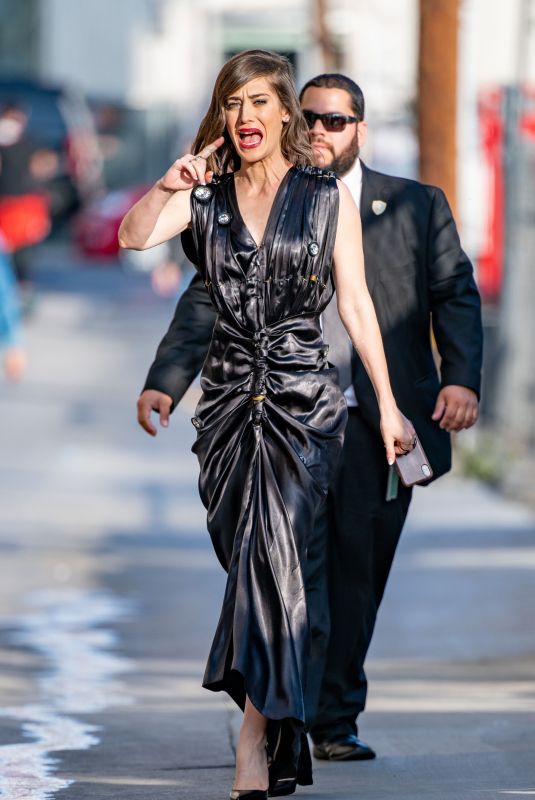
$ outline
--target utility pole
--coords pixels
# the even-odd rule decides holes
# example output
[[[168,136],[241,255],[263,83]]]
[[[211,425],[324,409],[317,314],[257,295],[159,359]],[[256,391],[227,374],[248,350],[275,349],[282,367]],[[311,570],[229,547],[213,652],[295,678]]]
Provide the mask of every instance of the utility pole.
[[[312,0],[312,9],[315,37],[320,49],[322,64],[322,69],[326,72],[333,72],[337,70],[339,65],[338,52],[331,35],[328,27],[326,18],[327,14],[327,0]]]
[[[456,207],[456,157],[458,34],[459,0],[419,0],[420,12],[419,60],[418,81],[418,99],[417,114],[418,118],[419,160],[420,179],[424,182],[440,186],[445,192],[455,215]]]

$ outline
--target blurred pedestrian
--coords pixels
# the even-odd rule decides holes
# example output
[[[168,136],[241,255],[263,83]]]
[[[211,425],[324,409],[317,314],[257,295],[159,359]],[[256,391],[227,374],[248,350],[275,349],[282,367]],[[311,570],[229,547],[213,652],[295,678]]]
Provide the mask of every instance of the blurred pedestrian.
[[[180,242],[180,238],[176,236],[176,240],[162,243],[148,250],[143,251],[121,250],[119,254],[120,262],[127,271],[137,273],[150,273],[151,285],[152,289],[157,296],[168,298],[177,296],[183,279],[182,268],[182,262],[185,262],[186,271],[191,274],[192,266],[190,261],[184,256]]]
[[[57,155],[32,137],[28,132],[28,114],[22,106],[14,102],[4,105],[0,110],[0,228],[7,250],[11,253],[18,281],[24,289],[30,283],[29,259],[31,248],[45,238],[50,230],[49,201],[43,184],[56,172],[58,165]]]
[[[361,212],[366,277],[381,329],[395,396],[403,412],[412,420],[433,467],[435,480],[451,468],[450,433],[470,427],[477,420],[482,356],[482,332],[480,302],[470,261],[461,248],[456,226],[445,196],[439,188],[372,171],[359,158],[367,133],[363,91],[347,76],[329,73],[310,80],[300,94],[316,164],[336,171],[350,191]],[[329,359],[337,365],[349,412],[340,469],[329,490],[328,500],[309,545],[307,582],[313,644],[307,691],[307,716],[315,745],[314,754],[319,759],[353,760],[375,758],[373,749],[358,738],[357,718],[366,705],[367,685],[364,664],[397,545],[412,498],[412,489],[398,484],[396,473],[385,464],[376,397],[362,363],[339,322],[336,306],[331,302],[323,316],[324,337],[330,346]],[[166,393],[173,409],[204,363],[216,315],[200,275],[195,277],[179,301],[174,318],[159,348],[145,386]],[[182,234],[185,251],[194,262],[199,260],[190,233]],[[439,377],[433,356],[431,330],[441,358]],[[328,571],[324,560],[328,541]]]
[[[306,738],[303,732],[308,659],[308,614],[304,578],[309,537],[341,449],[347,409],[333,369],[328,364],[318,316],[332,296],[331,263],[338,288],[338,306],[346,329],[366,363],[381,409],[383,459],[394,463],[395,454],[410,449],[415,434],[411,424],[399,413],[390,389],[381,338],[365,282],[358,211],[347,189],[332,174],[311,166],[312,152],[286,58],[262,50],[235,55],[222,69],[216,81],[210,108],[200,127],[193,154],[180,158],[123,220],[120,236],[122,245],[144,249],[172,237],[191,224],[202,276],[218,314],[202,377],[203,393],[193,421],[198,433],[194,449],[200,461],[199,491],[208,511],[208,526],[216,552],[228,575],[224,603],[204,678],[206,688],[227,691],[245,711],[237,748],[235,787],[230,798],[267,799],[268,782],[272,794],[290,794],[297,784],[312,783]],[[138,403],[138,421],[151,435],[157,433],[149,417],[155,407],[165,420],[172,400],[164,392],[146,389]],[[214,169],[219,174],[212,185],[204,185],[208,161],[208,182]]]
[[[10,380],[17,380],[22,376],[26,366],[26,357],[21,338],[20,310],[15,279],[9,257],[5,251],[3,240],[0,235],[0,350],[2,354],[3,367],[6,378]]]

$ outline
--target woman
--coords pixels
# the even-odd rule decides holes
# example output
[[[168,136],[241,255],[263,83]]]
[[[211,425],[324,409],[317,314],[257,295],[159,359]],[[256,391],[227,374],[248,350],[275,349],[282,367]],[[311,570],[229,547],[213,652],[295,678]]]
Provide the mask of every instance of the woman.
[[[249,51],[231,58],[218,75],[209,109],[201,125],[191,154],[181,157],[125,217],[119,234],[121,246],[142,249],[154,246],[191,226],[203,277],[218,315],[202,376],[202,396],[193,421],[198,433],[194,449],[200,461],[200,493],[208,512],[208,526],[217,555],[229,575],[223,605],[203,684],[212,690],[226,690],[245,711],[238,744],[233,797],[262,798],[294,791],[296,783],[311,783],[310,762],[303,732],[308,629],[303,576],[308,535],[340,452],[347,411],[322,339],[319,315],[332,296],[331,263],[336,284],[340,316],[371,377],[381,409],[382,431],[389,463],[411,443],[415,432],[398,410],[390,388],[381,337],[365,282],[359,216],[348,190],[331,174],[312,167],[312,153],[286,58],[263,51]],[[152,391],[152,407],[157,411],[167,396]],[[149,420],[139,419],[146,429],[155,433]]]

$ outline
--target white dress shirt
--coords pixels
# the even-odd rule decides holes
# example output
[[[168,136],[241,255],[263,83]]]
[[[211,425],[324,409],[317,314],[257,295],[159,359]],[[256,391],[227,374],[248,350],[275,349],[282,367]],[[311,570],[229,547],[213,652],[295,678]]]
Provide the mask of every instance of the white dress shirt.
[[[360,207],[362,188],[362,169],[360,159],[357,158],[353,166],[348,173],[341,178],[348,188],[360,212]],[[344,393],[348,407],[356,407],[358,404],[353,384],[351,384]],[[353,346],[348,335],[348,347],[353,351]]]

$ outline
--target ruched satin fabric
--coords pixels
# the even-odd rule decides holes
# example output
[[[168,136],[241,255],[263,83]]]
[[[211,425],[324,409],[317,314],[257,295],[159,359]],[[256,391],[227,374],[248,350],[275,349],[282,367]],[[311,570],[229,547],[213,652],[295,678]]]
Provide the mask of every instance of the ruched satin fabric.
[[[193,448],[200,462],[199,494],[208,512],[208,527],[217,556],[228,574],[223,605],[202,685],[211,690],[226,690],[243,708],[246,693],[259,711],[272,720],[291,719],[303,722],[308,642],[308,622],[304,578],[308,537],[340,453],[347,413],[334,368],[328,363],[328,350],[323,340],[318,316],[332,296],[331,264],[338,214],[338,191],[334,175],[311,167],[292,167],[283,179],[274,200],[262,244],[255,244],[240,214],[232,175],[218,177],[203,200],[192,195],[192,227],[202,275],[218,314],[201,381],[202,395],[193,420],[198,436]]]

